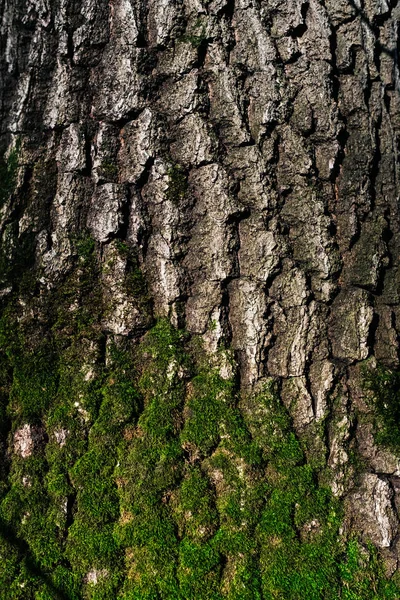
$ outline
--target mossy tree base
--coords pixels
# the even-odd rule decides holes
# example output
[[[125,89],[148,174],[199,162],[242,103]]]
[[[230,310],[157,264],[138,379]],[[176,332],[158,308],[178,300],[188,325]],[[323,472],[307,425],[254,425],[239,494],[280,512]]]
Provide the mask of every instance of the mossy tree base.
[[[324,471],[306,460],[304,441],[297,437],[274,382],[269,380],[257,393],[238,396],[234,362],[228,350],[221,349],[212,360],[204,352],[200,342],[173,328],[165,319],[158,322],[143,338],[139,345],[107,343],[104,354],[104,338],[93,323],[82,322],[81,312],[69,323],[76,336],[72,337],[59,311],[51,334],[28,347],[24,338],[24,327],[13,321],[10,309],[3,314],[2,329],[3,360],[2,385],[3,436],[7,434],[13,453],[3,467],[1,482],[0,590],[4,600],[63,598],[67,599],[230,600],[315,599],[378,600],[399,598],[400,588],[385,578],[375,549],[341,537],[342,506],[322,483]],[[27,423],[37,432],[24,454],[16,441]],[[82,297],[93,296],[88,283]]]

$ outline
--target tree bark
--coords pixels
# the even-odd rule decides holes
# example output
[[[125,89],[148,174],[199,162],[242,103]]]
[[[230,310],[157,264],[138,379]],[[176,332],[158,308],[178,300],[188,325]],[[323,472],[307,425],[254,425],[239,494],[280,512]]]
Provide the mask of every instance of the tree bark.
[[[112,346],[134,354],[156,321],[164,318],[191,340],[198,340],[222,379],[232,370],[239,414],[254,414],[245,401],[272,381],[310,464],[315,464],[321,486],[328,485],[344,507],[343,536],[356,532],[362,542],[371,541],[380,551],[388,576],[396,575],[399,564],[399,455],[394,447],[374,440],[374,409],[364,382],[378,365],[385,374],[399,369],[400,267],[399,159],[400,89],[398,53],[400,8],[395,0],[149,0],[2,0],[1,51],[1,200],[2,401],[2,502],[15,515],[3,526],[12,546],[40,574],[56,564],[78,574],[78,597],[89,597],[113,567],[80,565],[73,552],[47,563],[19,522],[29,519],[29,495],[40,494],[36,485],[46,485],[46,511],[56,504],[46,473],[51,472],[53,445],[60,450],[73,429],[74,448],[66,468],[65,517],[57,535],[62,547],[82,524],[84,478],[75,468],[97,434],[104,403],[105,376],[114,380]],[[208,463],[223,438],[222,432],[204,452],[191,443],[185,447],[187,465],[199,461],[218,508],[222,485]],[[145,386],[132,416],[125,419],[122,430],[109,430],[106,445],[113,445],[113,434],[128,442],[106,467],[112,470],[129,455],[129,438],[149,400]],[[222,598],[301,597],[294,595],[229,595],[234,561],[227,551],[217,585]],[[3,577],[12,588],[10,598],[22,597],[26,572],[15,563]],[[192,385],[182,363],[185,394],[177,409],[178,430],[185,430]],[[166,484],[160,504],[173,504],[180,481]],[[68,426],[53,415],[62,406],[76,407]],[[126,575],[122,576],[98,598],[114,598]],[[37,471],[23,466],[37,452],[45,462]],[[130,574],[136,559],[125,549],[120,559]],[[140,386],[125,365],[115,376]],[[62,585],[49,578],[49,597],[55,597]],[[154,598],[178,598],[160,586]],[[19,476],[21,491],[11,496]],[[190,590],[186,597],[207,598]],[[80,398],[94,397],[93,406]]]

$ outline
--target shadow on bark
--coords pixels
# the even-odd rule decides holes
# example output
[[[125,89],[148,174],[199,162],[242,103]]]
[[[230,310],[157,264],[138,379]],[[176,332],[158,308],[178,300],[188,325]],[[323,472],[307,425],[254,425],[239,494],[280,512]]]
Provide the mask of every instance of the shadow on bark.
[[[354,0],[349,0],[349,4],[354,8],[356,13],[360,18],[362,22],[366,24],[368,28],[374,35],[376,38],[376,26],[373,25],[363,10],[357,6]],[[379,51],[391,57],[394,61],[397,66],[399,66],[399,54],[398,49],[391,49],[384,45],[380,43],[379,39],[376,39],[375,42],[377,47]],[[391,15],[391,11],[394,6],[390,6],[389,16]]]
[[[47,586],[49,591],[53,594],[54,600],[73,600],[71,596],[67,594],[54,585],[49,576],[42,570],[33,556],[27,543],[16,535],[15,531],[11,527],[7,525],[0,519],[0,536],[7,542],[13,545],[18,550],[21,559],[24,558],[26,566],[30,574],[41,579],[43,583]]]

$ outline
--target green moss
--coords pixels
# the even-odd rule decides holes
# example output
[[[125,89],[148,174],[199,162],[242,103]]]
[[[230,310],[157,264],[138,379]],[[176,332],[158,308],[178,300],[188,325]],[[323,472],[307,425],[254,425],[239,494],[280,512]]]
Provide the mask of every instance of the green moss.
[[[246,412],[250,428],[255,434],[258,430],[262,436],[258,438],[267,466],[265,500],[256,529],[256,536],[260,550],[260,559],[262,590],[264,598],[328,598],[332,585],[337,584],[336,559],[334,552],[340,521],[335,502],[329,490],[320,488],[313,467],[305,462],[305,456],[300,442],[293,433],[289,415],[279,400],[272,383],[263,392],[247,400],[251,409]]]
[[[198,18],[191,28],[190,32],[185,34],[179,38],[179,41],[186,43],[190,43],[194,49],[198,49],[202,46],[207,43],[207,38],[205,34],[206,30],[204,21],[200,18]]]
[[[181,596],[179,597],[189,600],[222,600],[219,583],[221,571],[221,557],[218,551],[209,543],[197,543],[190,540],[186,539],[181,542],[179,549],[179,559],[178,576],[180,584]]]
[[[112,243],[118,254],[125,263],[125,270],[123,286],[126,294],[135,304],[149,325],[153,323],[152,312],[152,302],[147,287],[147,283],[139,266],[139,261],[137,255],[137,251],[124,241],[116,240]],[[106,309],[113,312],[112,302]],[[111,268],[112,264],[113,258],[105,268]]]
[[[48,319],[52,325],[52,331],[57,343],[69,345],[71,340],[78,338],[85,338],[98,339],[101,333],[100,327],[101,316],[104,310],[101,291],[99,283],[100,269],[95,242],[89,234],[85,234],[72,241],[77,260],[65,278],[63,282],[59,284],[49,299],[47,308],[48,312]]]
[[[397,455],[400,455],[400,372],[386,368],[379,364],[375,369],[364,368],[364,384],[366,389],[370,395],[370,406],[373,411],[374,435],[376,442],[388,448]]]
[[[10,587],[18,574],[19,566],[19,561],[18,550],[16,546],[12,544],[5,534],[4,529],[0,524],[0,589],[6,598]]]
[[[58,526],[51,510],[51,501],[46,492],[46,487],[43,480],[47,467],[43,451],[37,448],[35,454],[25,459],[15,457],[13,461],[9,480],[10,486],[0,505],[0,521],[3,526],[3,541],[10,543],[13,550],[18,552],[18,562],[13,566],[14,580],[10,587],[12,591],[10,598],[18,597],[17,590],[23,590],[28,598],[31,587],[38,590],[48,579],[51,583],[50,573],[62,559],[62,550],[58,533]]]
[[[47,432],[48,442],[35,449],[35,455],[25,460],[13,457],[12,466],[4,491],[0,511],[7,523],[19,523],[22,514],[28,515],[17,531],[31,551],[39,576],[22,581],[26,598],[34,591],[42,597],[57,597],[42,582],[48,580],[57,588],[68,589],[71,598],[80,597],[71,591],[81,587],[87,572],[98,566],[109,573],[97,586],[85,585],[83,592],[85,597],[112,598],[121,578],[122,555],[114,538],[114,524],[120,512],[114,470],[117,458],[116,439],[121,439],[122,430],[138,408],[138,395],[132,384],[132,360],[123,349],[110,348],[107,368],[98,364],[99,355],[96,349],[102,338],[88,322],[83,331],[76,317],[68,309],[76,280],[82,306],[91,298],[94,278],[85,279],[96,265],[93,254],[93,245],[86,240],[80,254],[83,260],[79,276],[66,282],[69,287],[57,291],[55,321],[46,338],[27,341],[28,325],[19,326],[14,315],[15,307],[4,313],[0,330],[0,339],[6,352],[12,371],[8,400],[8,412],[15,427],[25,422],[36,423]],[[65,436],[61,445],[56,437],[57,431]],[[16,566],[16,579],[21,579],[21,568]],[[90,331],[91,341],[82,335]]]
[[[93,257],[96,245],[95,241],[89,233],[85,233],[76,238],[74,245],[79,258],[85,262],[91,260]]]
[[[168,176],[168,187],[166,195],[169,200],[174,203],[177,204],[185,198],[187,190],[187,176],[182,166],[178,164],[173,164],[175,165],[170,166],[167,172]]]
[[[260,572],[258,562],[251,555],[247,555],[235,565],[235,571],[230,580],[229,585],[223,597],[227,598],[229,600],[262,600],[261,581]]]
[[[279,599],[292,600],[387,600],[399,597],[399,588],[385,578],[378,552],[354,539],[347,542],[339,536],[342,519],[341,504],[321,482],[324,463],[309,452],[309,437],[296,437],[290,415],[281,401],[276,383],[272,380],[256,393],[239,396],[231,354],[224,348],[209,360],[200,344],[162,318],[136,345],[120,340],[107,343],[97,325],[102,306],[93,306],[94,323],[80,324],[80,313],[69,310],[73,299],[90,310],[98,269],[94,244],[87,238],[77,249],[77,266],[58,291],[50,310],[52,329],[42,337],[36,326],[20,323],[16,304],[3,312],[0,334],[4,365],[0,373],[0,394],[8,420],[4,436],[29,420],[43,430],[43,440],[28,459],[14,454],[8,466],[1,471],[0,504],[0,590],[6,600],[66,597],[70,599],[243,600]],[[219,366],[232,366],[230,378]],[[98,583],[91,582],[88,573],[97,573]],[[122,245],[119,251],[129,255],[130,249]]]
[[[7,201],[10,195],[14,190],[18,168],[21,143],[20,139],[18,139],[16,145],[10,152],[6,159],[3,154],[0,159],[0,207]]]
[[[191,44],[193,48],[198,49],[207,41],[207,37],[204,35],[185,35],[180,38],[180,41],[184,42],[189,43]]]
[[[57,387],[57,358],[50,343],[43,341],[39,347],[31,351],[23,351],[18,355],[12,357],[13,373],[13,383],[10,392],[10,399],[9,409],[14,416],[18,415],[18,421],[22,423],[27,421],[31,423],[39,420],[44,411],[49,407],[55,395]]]
[[[118,167],[116,164],[108,162],[103,162],[100,167],[102,177],[103,177],[108,180],[113,181],[117,178],[118,174]]]
[[[210,538],[218,525],[219,516],[215,504],[215,494],[211,488],[208,479],[197,465],[192,467],[194,468],[189,469],[179,489],[177,496],[175,517],[178,522],[181,535],[185,534],[187,538],[195,540],[202,540]]]
[[[144,408],[137,423],[136,430],[130,434],[131,440],[121,457],[121,464],[117,471],[118,477],[121,481],[121,519],[117,534],[121,544],[126,548],[128,577],[123,589],[123,597],[138,597],[146,591],[158,597],[172,598],[177,596],[178,583],[176,577],[176,566],[178,554],[178,542],[173,515],[167,498],[179,481],[183,464],[183,453],[177,438],[180,426],[179,414],[183,403],[185,390],[181,374],[187,361],[182,334],[173,329],[166,320],[161,320],[145,337],[137,354],[137,362],[140,373],[138,388],[142,393]]]
[[[149,296],[148,295],[147,286],[141,270],[137,267],[129,271],[127,275],[126,282],[128,294],[136,298],[140,299],[144,302],[148,301]]]
[[[93,569],[105,574],[96,585],[87,584],[85,594],[91,598],[104,598],[113,597],[122,580],[123,566],[123,556],[117,539],[114,534],[114,529],[120,513],[118,492],[114,473],[118,458],[118,441],[123,444],[122,432],[127,423],[134,419],[138,409],[138,395],[133,384],[130,354],[122,348],[112,347],[109,353],[109,366],[101,377],[102,384],[99,389],[100,399],[96,417],[90,430],[88,438],[88,446],[69,471],[69,477],[76,492],[74,520],[68,531],[66,554],[74,569],[84,577]]]
[[[366,547],[361,545],[356,539],[351,539],[347,545],[345,557],[339,565],[340,574],[343,582],[342,597],[346,600],[396,600],[399,596],[399,587],[392,581],[388,581],[385,576],[376,548],[371,543]]]
[[[235,409],[236,401],[234,380],[230,379],[224,379],[220,374],[218,368],[211,365],[205,360],[202,349],[198,347],[196,359],[196,373],[192,380],[186,408],[188,415],[181,433],[181,440],[183,444],[193,444],[204,457],[218,444],[222,434],[226,434],[233,443],[239,439],[243,442],[243,436],[246,437],[241,416]],[[226,352],[222,349],[221,355]]]
[[[0,284],[4,287],[8,286],[20,291],[23,294],[29,294],[36,288],[36,280],[33,271],[35,256],[36,237],[33,232],[27,231],[18,236],[18,226],[14,223],[6,225],[0,250]]]

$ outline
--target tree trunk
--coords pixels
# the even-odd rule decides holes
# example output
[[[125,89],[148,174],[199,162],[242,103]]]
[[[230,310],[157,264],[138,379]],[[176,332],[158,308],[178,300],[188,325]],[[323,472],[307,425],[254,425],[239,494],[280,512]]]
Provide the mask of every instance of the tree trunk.
[[[2,0],[1,51],[1,315],[1,343],[0,590],[3,598],[139,598],[143,599],[398,598],[400,486],[399,331],[400,238],[399,179],[400,86],[398,57],[400,5],[393,0]]]

